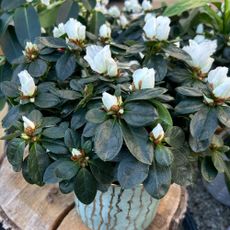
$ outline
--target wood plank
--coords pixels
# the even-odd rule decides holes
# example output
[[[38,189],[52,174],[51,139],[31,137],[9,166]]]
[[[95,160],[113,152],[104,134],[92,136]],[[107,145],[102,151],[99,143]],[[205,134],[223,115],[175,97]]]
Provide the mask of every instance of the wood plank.
[[[179,223],[183,217],[187,207],[187,194],[185,190],[181,187],[177,185],[173,184],[170,189],[168,193],[161,201],[155,218],[148,230],[163,230],[174,229],[176,228],[176,222],[178,227]],[[75,209],[74,209],[69,212],[69,213],[64,219],[63,221],[58,228],[58,230],[74,229],[81,230],[89,230],[82,222],[80,218],[77,215]],[[172,219],[174,223],[174,227],[172,227]],[[174,217],[176,217],[176,220],[174,220]],[[183,199],[181,200],[182,195]]]
[[[59,224],[67,213],[74,207],[73,199],[73,195],[62,195],[56,186],[46,186],[41,188],[37,186],[27,184],[23,179],[20,173],[14,173],[11,167],[5,158],[0,171],[0,198],[1,210],[3,214],[8,217],[8,220],[3,220],[9,225],[14,225],[11,229],[18,229],[13,227],[18,226],[19,229],[26,230],[44,230],[55,229]]]

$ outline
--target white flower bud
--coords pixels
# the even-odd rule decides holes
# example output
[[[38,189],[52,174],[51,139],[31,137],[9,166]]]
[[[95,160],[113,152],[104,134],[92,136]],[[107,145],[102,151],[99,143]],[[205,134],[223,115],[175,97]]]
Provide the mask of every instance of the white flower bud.
[[[57,38],[58,38],[62,36],[66,33],[65,30],[65,25],[62,23],[61,23],[56,27],[54,27],[53,32],[53,36]]]
[[[119,18],[118,23],[122,28],[126,28],[129,23],[129,22],[125,15],[122,14],[120,17],[120,20]]]
[[[35,130],[35,123],[26,117],[27,116],[22,116],[22,119],[24,123],[23,122],[24,129],[30,129]]]
[[[108,13],[110,16],[115,18],[119,18],[121,13],[119,8],[117,6],[113,6],[109,8]]]
[[[153,17],[156,17],[155,13],[151,12],[152,13],[147,13],[145,16],[144,21],[147,22],[147,20]]]
[[[89,64],[91,68],[91,69],[100,74],[106,74],[112,77],[116,76],[118,73],[118,69],[117,64],[111,56],[110,46],[108,45],[103,48],[103,47],[95,45],[91,45],[86,48],[86,54],[84,57],[84,58]]]
[[[154,139],[154,140],[159,141],[161,141],[164,137],[165,134],[163,129],[161,125],[162,124],[157,124],[157,125],[151,132],[151,134]]]
[[[170,29],[170,25],[169,27],[170,21],[171,20],[167,17],[163,16],[156,17],[154,17],[148,18],[145,25],[143,29],[147,38],[151,40],[155,40],[156,39],[161,41],[163,40],[167,40],[169,35]]]
[[[68,37],[70,40],[79,41],[84,41],[86,36],[86,27],[83,25],[78,21],[75,19],[71,18],[66,22],[65,27],[65,32],[66,32]]]
[[[139,0],[126,0],[124,4],[125,6],[125,10],[128,12],[137,13],[141,12],[142,8],[138,1]]]
[[[193,40],[189,40],[189,46],[187,46],[183,47],[183,50],[188,53],[191,57],[191,61],[187,61],[188,64],[193,67],[200,69],[202,73],[207,73],[210,69],[214,60],[214,59],[210,57],[216,50],[217,46],[217,44],[216,40],[213,41],[209,40],[205,40],[205,41],[201,43],[197,43],[197,42]]]
[[[133,74],[133,81],[135,89],[141,89],[154,88],[155,84],[155,70],[153,68],[149,69],[145,67],[146,68],[136,70]]]
[[[104,92],[102,97],[102,101],[107,111],[113,110],[114,107],[118,112],[120,110],[120,106],[122,102],[122,101],[121,97],[117,97],[110,94],[106,92]]]
[[[145,0],[142,2],[142,7],[144,11],[147,11],[152,10],[152,5],[151,1]]]
[[[82,156],[82,154],[78,149],[74,148],[73,148],[71,152],[73,157],[78,157]]]
[[[36,87],[33,79],[30,74],[29,74],[27,70],[23,70],[25,71],[21,71],[18,75],[20,81],[21,87],[21,89],[20,89],[24,97],[25,96],[32,97],[34,94],[36,90]]]
[[[99,32],[99,36],[102,38],[107,38],[107,39],[111,38],[111,29],[109,25],[105,24],[104,23],[101,27],[100,25]]]

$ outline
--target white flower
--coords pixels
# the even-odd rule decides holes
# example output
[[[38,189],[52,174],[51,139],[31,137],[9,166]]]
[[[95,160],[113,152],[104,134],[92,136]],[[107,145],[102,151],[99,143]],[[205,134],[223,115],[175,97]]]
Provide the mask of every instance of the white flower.
[[[37,45],[32,43],[33,42],[26,42],[25,50],[21,52],[24,53],[22,54],[30,60],[32,60],[36,59],[39,53],[39,49]]]
[[[22,119],[24,123],[23,122],[24,129],[30,129],[34,130],[35,128],[35,123],[29,119],[25,116],[22,116]]]
[[[124,4],[125,6],[125,10],[129,12],[136,13],[137,13],[141,12],[142,8],[138,1],[139,0],[126,0]]]
[[[230,98],[230,79],[227,75],[228,71],[228,68],[226,67],[217,67],[217,68],[209,72],[208,77],[208,82],[213,91],[214,96],[221,99],[226,99]]]
[[[152,9],[152,5],[151,1],[145,0],[142,2],[142,7],[144,11],[148,11]]]
[[[161,124],[158,123],[156,127],[151,131],[151,134],[154,139],[154,140],[161,141],[164,137],[165,134],[163,129],[161,125]]]
[[[121,13],[119,8],[117,6],[113,6],[109,8],[108,13],[110,16],[115,18],[119,18]]]
[[[122,14],[120,17],[119,21],[118,19],[118,24],[121,25],[122,28],[126,28],[129,23],[129,22],[125,15]]]
[[[78,157],[82,156],[82,153],[77,149],[73,148],[71,152],[73,157]]]
[[[56,27],[54,27],[53,32],[53,36],[57,38],[61,37],[62,36],[66,33],[65,29],[65,25],[62,23],[61,23]]]
[[[102,4],[98,2],[95,7],[95,11],[102,12],[100,13],[107,14],[107,10],[104,4]]]
[[[21,71],[18,75],[20,81],[21,87],[21,89],[20,89],[24,97],[25,96],[32,97],[34,94],[36,90],[36,87],[33,79],[30,74],[29,74],[27,70],[23,70],[25,71]]]
[[[100,26],[99,31],[99,36],[103,38],[111,38],[111,27],[107,24],[102,24],[104,25]]]
[[[50,0],[41,0],[41,3],[47,6],[51,5],[50,4]]]
[[[203,24],[199,24],[197,27],[196,32],[197,34],[194,38],[194,39],[197,43],[201,43],[205,41],[206,41],[204,34],[203,36],[204,30],[204,25]]]
[[[118,69],[117,64],[111,56],[110,46],[108,45],[103,48],[103,47],[95,45],[91,45],[86,48],[86,55],[84,58],[89,64],[92,69],[93,70],[98,73],[101,74],[107,74],[112,77],[117,76],[118,72]]]
[[[153,68],[149,69],[145,67],[146,68],[136,70],[133,74],[133,81],[135,89],[141,89],[154,88],[155,84],[155,70]]]
[[[204,31],[204,25],[203,24],[199,24],[196,29],[196,33],[198,34],[202,34]]]
[[[207,73],[210,69],[214,60],[214,59],[210,57],[216,50],[217,46],[217,45],[216,41],[207,40],[199,44],[195,41],[193,40],[189,40],[189,46],[186,46],[182,49],[190,55],[192,60],[186,62],[191,66],[200,69],[202,73]]]
[[[78,21],[75,19],[71,18],[66,22],[65,27],[65,32],[66,32],[69,39],[71,40],[80,41],[84,41],[86,36],[86,27],[83,25]]]
[[[170,21],[171,20],[167,17],[163,16],[158,16],[160,17],[152,17],[148,19],[147,20],[145,25],[143,29],[147,38],[151,40],[155,40],[156,39],[161,41],[163,40],[167,40],[169,35],[170,29],[170,25],[169,27]]]
[[[122,101],[121,97],[117,97],[110,94],[106,92],[104,92],[102,96],[102,100],[103,104],[105,107],[107,111],[116,110],[116,111],[120,111],[120,107],[122,103]]]

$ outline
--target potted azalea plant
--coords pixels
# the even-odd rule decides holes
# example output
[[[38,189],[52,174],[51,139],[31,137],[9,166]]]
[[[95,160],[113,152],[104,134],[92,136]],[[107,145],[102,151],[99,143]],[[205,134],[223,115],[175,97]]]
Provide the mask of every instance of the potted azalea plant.
[[[173,6],[154,9],[150,1],[144,0],[141,6],[136,0],[126,0],[123,9],[107,6],[107,1],[13,1],[3,0],[1,4],[2,10],[1,45],[4,55],[1,61],[1,104],[8,103],[9,110],[2,122],[7,134],[2,139],[7,140],[6,149],[7,158],[15,171],[20,171],[27,182],[41,186],[56,182],[63,193],[75,192],[76,197],[76,209],[85,224],[91,229],[145,229],[152,222],[160,199],[165,196],[172,183],[186,186],[193,182],[194,166],[197,163],[205,180],[212,181],[219,172],[225,173],[226,178],[230,181],[230,164],[225,159],[229,148],[224,142],[221,130],[229,128],[230,109],[229,105],[230,87],[227,67],[213,65],[218,45],[216,39],[198,39],[185,34],[179,21],[184,19],[183,12],[198,6],[206,5],[208,1],[197,4],[192,1],[181,1]],[[225,26],[230,17],[227,8]]]

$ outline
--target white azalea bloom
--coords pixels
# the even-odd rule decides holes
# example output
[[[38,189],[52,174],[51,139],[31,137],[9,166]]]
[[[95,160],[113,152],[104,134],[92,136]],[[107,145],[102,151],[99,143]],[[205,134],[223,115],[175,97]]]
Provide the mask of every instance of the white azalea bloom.
[[[107,9],[104,4],[102,4],[99,2],[98,2],[95,7],[95,11],[102,12],[100,13],[107,14],[108,13]]]
[[[23,122],[24,129],[29,129],[27,128],[34,130],[35,128],[35,123],[29,119],[25,116],[22,116],[22,119],[24,123]]]
[[[103,38],[111,38],[111,29],[110,25],[106,24],[104,24],[100,26],[99,31],[99,36]]]
[[[71,152],[73,157],[79,157],[83,154],[77,149],[73,148]]]
[[[34,94],[36,90],[36,87],[33,79],[30,74],[29,74],[27,70],[23,70],[25,71],[21,71],[18,75],[20,81],[21,87],[21,89],[20,89],[24,97],[25,96],[32,97]]]
[[[103,104],[108,112],[109,111],[113,108],[112,107],[116,106],[114,107],[118,107],[120,106],[122,102],[120,96],[119,98],[106,92],[104,92],[102,96],[102,100]]]
[[[142,7],[144,11],[147,11],[152,10],[152,5],[151,1],[145,0],[142,2]]]
[[[205,33],[204,32],[204,25],[203,24],[199,24],[196,29],[196,33],[199,34]]]
[[[91,69],[100,74],[107,74],[112,77],[117,75],[118,73],[118,71],[117,64],[111,56],[110,46],[108,45],[103,48],[103,47],[95,45],[91,45],[86,48],[86,54],[84,58],[89,64],[91,68]]]
[[[71,40],[84,41],[86,36],[86,27],[83,25],[78,21],[75,19],[71,18],[66,22],[65,27],[65,32],[66,32],[69,39]]]
[[[50,0],[41,0],[41,3],[47,6],[51,5],[50,4]]]
[[[210,71],[208,75],[208,82],[212,89],[216,88],[217,87],[221,84],[225,82],[228,77],[227,75],[228,71],[228,68],[226,67],[219,67],[215,68],[216,69]]]
[[[226,67],[217,67],[217,68],[209,72],[208,77],[208,82],[212,89],[215,96],[216,97],[222,99],[226,99],[230,98],[230,79],[227,75],[228,71],[228,68]]]
[[[133,74],[133,84],[134,82],[135,89],[141,89],[154,88],[155,84],[155,70],[153,68],[149,69],[145,67],[146,68],[136,70]]]
[[[201,43],[197,43],[197,42],[193,40],[189,40],[189,45],[184,47],[183,48],[184,51],[188,53],[191,57],[192,60],[186,62],[191,66],[200,69],[202,73],[207,73],[210,69],[214,60],[214,59],[210,57],[213,53],[215,53],[217,47],[217,43],[216,40],[212,41],[211,40],[207,40]]]
[[[171,20],[167,17],[163,16],[158,16],[160,17],[152,17],[148,19],[147,20],[145,25],[143,29],[147,38],[151,40],[155,40],[156,39],[161,41],[163,40],[167,40],[169,35],[170,29],[170,25],[169,27],[170,21]]]
[[[139,0],[126,0],[124,4],[125,6],[125,10],[129,12],[136,13],[140,13],[142,10],[142,8],[138,1]]]
[[[121,14],[120,10],[117,6],[113,6],[109,8],[108,13],[111,17],[118,18],[119,18]]]
[[[165,134],[163,129],[161,125],[161,124],[158,123],[156,127],[151,131],[151,133],[155,141],[156,140],[161,141],[164,137]]]
[[[129,22],[125,15],[123,13],[120,17],[119,21],[118,19],[118,24],[121,25],[122,28],[126,28],[129,23]]]
[[[36,58],[39,51],[39,49],[37,45],[31,42],[26,42],[25,50],[21,52],[23,53],[23,55],[28,57],[32,59]]]
[[[66,33],[65,29],[65,25],[62,23],[61,23],[56,27],[54,27],[53,32],[53,36],[57,38],[61,37],[62,36]]]

